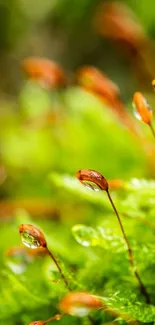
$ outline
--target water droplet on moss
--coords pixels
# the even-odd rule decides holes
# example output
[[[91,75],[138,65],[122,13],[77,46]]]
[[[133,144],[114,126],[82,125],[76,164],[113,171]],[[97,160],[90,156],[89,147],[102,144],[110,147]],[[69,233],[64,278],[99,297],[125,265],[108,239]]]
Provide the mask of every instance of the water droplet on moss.
[[[31,257],[29,256],[25,250],[25,249],[19,247],[15,247],[8,251],[6,261],[7,266],[11,269],[13,273],[17,274],[21,274],[22,273],[26,270],[27,266],[31,261]]]
[[[72,233],[76,241],[83,246],[87,247],[90,246],[94,246],[98,245],[99,241],[99,236],[96,230],[91,227],[86,226],[81,224],[79,224],[72,227]]]

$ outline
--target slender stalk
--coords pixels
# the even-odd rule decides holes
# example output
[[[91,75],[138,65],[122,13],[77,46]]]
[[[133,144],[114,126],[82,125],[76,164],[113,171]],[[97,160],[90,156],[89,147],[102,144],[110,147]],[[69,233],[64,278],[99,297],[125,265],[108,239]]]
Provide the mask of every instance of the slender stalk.
[[[149,125],[149,126],[153,135],[154,139],[155,137],[155,131],[153,126],[151,122]]]
[[[50,318],[44,322],[45,325],[55,320],[60,320],[64,315],[65,314],[60,315],[62,314],[56,314],[56,315]]]
[[[50,318],[44,322],[44,325],[45,325],[55,320],[59,320],[66,314],[56,314],[56,315]],[[96,324],[92,317],[90,316],[88,316],[88,318],[92,325],[95,325]]]
[[[66,286],[69,291],[71,291],[70,287],[69,286],[68,282],[64,274],[63,273],[61,268],[57,260],[53,254],[48,248],[47,246],[46,249],[50,257],[51,257],[55,264],[58,270],[61,275],[61,276],[63,279]]]
[[[89,315],[88,318],[90,322],[92,325],[96,325],[96,321],[92,318],[93,317]]]
[[[118,220],[123,236],[128,250],[129,261],[131,266],[131,268],[138,282],[141,294],[145,297],[146,301],[146,303],[150,304],[150,298],[146,289],[142,281],[134,263],[134,259],[132,250],[127,237],[122,223],[117,210],[114,204],[111,196],[108,189],[107,188],[106,192],[108,196],[110,202]]]

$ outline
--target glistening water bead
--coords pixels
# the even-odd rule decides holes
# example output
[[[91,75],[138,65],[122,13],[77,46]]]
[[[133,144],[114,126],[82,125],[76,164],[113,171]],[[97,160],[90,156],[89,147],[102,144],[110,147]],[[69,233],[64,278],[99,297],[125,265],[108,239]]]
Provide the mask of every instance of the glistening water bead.
[[[82,181],[83,185],[86,185],[84,186],[90,190],[93,190],[97,192],[101,190],[99,186],[96,184],[92,182],[88,181]]]
[[[7,252],[7,256],[6,263],[10,269],[11,269],[13,273],[17,274],[21,274],[22,273],[26,270],[27,266],[32,260],[31,256],[29,256],[25,248],[26,247],[13,247]]]
[[[72,227],[72,233],[76,241],[83,246],[87,247],[92,246],[97,246],[100,240],[99,239],[99,235],[96,230],[91,227],[86,226],[81,224],[77,224]]]
[[[31,235],[25,232],[24,231],[21,235],[21,238],[24,245],[30,248],[34,249],[40,247],[40,245],[39,241],[38,241]]]
[[[151,107],[144,96],[139,92],[135,92],[133,98],[133,103],[134,114],[136,118],[146,124],[150,125],[151,121],[152,121],[153,115],[152,109]]]
[[[20,224],[19,230],[21,237],[21,239],[24,245],[32,249],[35,249],[39,247],[46,247],[46,241],[44,236],[42,232],[34,226],[29,224],[22,224],[21,226]]]

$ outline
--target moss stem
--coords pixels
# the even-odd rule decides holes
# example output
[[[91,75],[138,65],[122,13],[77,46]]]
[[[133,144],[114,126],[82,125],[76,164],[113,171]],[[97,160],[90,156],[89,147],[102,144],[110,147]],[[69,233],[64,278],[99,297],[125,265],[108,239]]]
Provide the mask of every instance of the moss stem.
[[[111,194],[110,196],[109,190],[106,190],[108,197],[114,211],[119,223],[124,239],[128,250],[129,262],[131,266],[131,268],[138,282],[141,294],[145,297],[146,301],[146,303],[150,304],[150,298],[148,293],[144,285],[136,268],[134,261],[133,253],[127,237],[122,223],[120,217],[112,199]]]
[[[64,274],[63,273],[63,272],[57,260],[53,254],[48,248],[49,247],[46,248],[49,255],[54,262],[58,270],[61,275],[61,276],[63,279],[66,286],[69,291],[71,291],[70,287],[69,286],[68,282]]]

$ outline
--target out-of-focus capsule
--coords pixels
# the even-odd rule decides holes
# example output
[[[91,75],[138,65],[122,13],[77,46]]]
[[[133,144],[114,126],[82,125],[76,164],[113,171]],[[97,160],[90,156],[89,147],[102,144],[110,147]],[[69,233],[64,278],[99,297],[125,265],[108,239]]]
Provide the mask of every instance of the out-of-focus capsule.
[[[152,82],[152,85],[155,91],[155,78]]]
[[[133,98],[133,102],[134,114],[136,117],[136,118],[145,123],[149,125],[151,124],[153,116],[152,108],[151,107],[144,96],[139,92],[135,92]]]
[[[132,11],[124,4],[119,2],[107,2],[100,6],[99,6],[95,19],[95,27],[98,33],[113,39],[123,41],[135,47],[137,47],[138,43],[145,39],[145,34],[144,30]]]
[[[125,186],[125,182],[123,180],[117,179],[113,179],[115,180],[108,180],[109,188],[109,189],[114,190],[121,189]]]
[[[119,89],[115,83],[113,82],[108,78],[98,69],[94,67],[90,66],[84,66],[77,71],[77,80],[78,84],[86,89],[91,91],[97,94],[105,96],[104,97],[104,98],[109,100],[111,98],[118,97],[120,96],[120,92]]]
[[[100,300],[95,296],[89,293],[85,292],[71,292],[71,293],[65,296],[60,303],[60,309],[64,312],[62,313],[73,315],[80,317],[84,317],[84,316],[88,315],[88,313],[94,309],[97,309],[102,307],[102,304]]]
[[[46,84],[44,85],[51,89],[54,88],[58,88],[64,85],[65,81],[65,76],[64,72],[60,66],[54,62],[47,59],[44,59],[36,57],[30,57],[28,58],[23,60],[21,63],[22,68],[25,73],[29,79],[32,79],[40,82]]]

